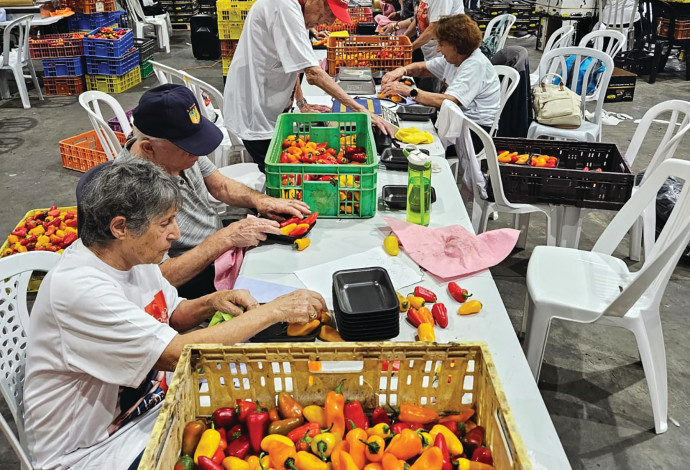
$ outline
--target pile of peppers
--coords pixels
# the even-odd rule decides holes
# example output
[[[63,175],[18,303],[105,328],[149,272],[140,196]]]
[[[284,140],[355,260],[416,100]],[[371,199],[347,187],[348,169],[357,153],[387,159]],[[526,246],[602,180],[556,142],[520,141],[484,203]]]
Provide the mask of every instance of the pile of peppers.
[[[484,444],[484,428],[471,420],[475,410],[467,409],[458,414],[439,416],[433,409],[410,404],[402,404],[399,409],[377,408],[368,416],[359,401],[346,401],[341,384],[326,395],[323,406],[317,405],[302,406],[290,394],[283,392],[277,396],[277,407],[269,409],[260,407],[256,402],[238,400],[236,406],[216,409],[209,421],[201,419],[187,423],[183,433],[182,454],[173,470],[432,470],[490,470],[494,468],[491,452]]]

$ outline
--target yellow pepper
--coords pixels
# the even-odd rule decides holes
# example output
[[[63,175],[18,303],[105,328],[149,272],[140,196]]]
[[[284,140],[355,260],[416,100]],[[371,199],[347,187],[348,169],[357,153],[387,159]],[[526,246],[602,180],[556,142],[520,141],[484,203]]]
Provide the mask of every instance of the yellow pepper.
[[[422,443],[422,448],[425,449],[430,446],[433,446],[434,442],[429,433],[420,430],[418,433]]]
[[[474,314],[480,312],[482,308],[482,303],[477,300],[471,300],[461,305],[458,309],[458,315],[465,315]]]
[[[333,433],[327,432],[316,435],[313,439],[311,445],[311,449],[313,453],[319,457],[324,461],[331,455],[336,444],[341,440],[340,437]]]
[[[303,408],[303,415],[306,420],[310,422],[314,422],[318,423],[321,428],[326,428],[327,426],[325,414],[325,410],[321,406],[315,405],[310,405]]]
[[[279,229],[282,235],[289,235],[289,233],[293,231],[296,227],[297,229],[297,224],[293,223]]]
[[[405,312],[409,310],[410,306],[409,300],[398,292],[396,290],[396,294],[399,300],[400,312]]]
[[[64,238],[65,234],[65,231],[63,230],[58,229],[57,231],[56,229],[55,235],[56,235],[61,238]]]
[[[296,240],[293,244],[293,248],[294,248],[298,251],[302,251],[307,248],[310,244],[310,239],[306,238],[301,238]]]
[[[194,453],[194,460],[195,464],[198,464],[198,460],[200,456],[204,456],[210,459],[214,456],[219,446],[221,438],[220,433],[213,429],[207,429],[202,435]]]
[[[342,342],[344,341],[337,330],[327,325],[323,325],[320,332],[318,337],[323,341],[330,342]]]
[[[9,245],[20,242],[18,236],[14,235],[9,235],[7,239]]]
[[[263,438],[261,442],[261,449],[266,452],[268,452],[271,445],[275,443],[275,442],[279,442],[289,446],[294,446],[293,441],[286,436],[277,434],[270,434]]]
[[[456,461],[458,465],[457,470],[494,470],[493,466],[483,463],[479,462],[471,461],[465,458],[460,458]]]
[[[77,233],[77,229],[72,227],[65,227],[64,230],[67,233]]]
[[[20,253],[23,253],[28,251],[27,247],[19,244],[16,244],[16,251]]]
[[[225,470],[249,470],[249,463],[243,460],[233,456],[229,456],[222,461],[222,465]],[[257,462],[258,464],[258,457]]]
[[[38,245],[46,245],[51,242],[50,237],[43,235],[42,235],[38,237],[36,243]]]
[[[393,256],[397,256],[399,253],[399,246],[397,237],[391,233],[385,237],[383,243],[384,249],[389,255]]]
[[[422,297],[418,297],[413,295],[408,295],[407,298],[411,307],[418,309],[424,306],[425,305],[425,301]]]
[[[288,325],[287,332],[287,336],[304,336],[314,331],[321,323],[319,319],[315,319],[305,324],[292,323]]]
[[[296,453],[295,466],[302,470],[327,470],[330,468],[328,463],[324,462],[316,456],[308,452],[302,451]]]
[[[440,448],[432,446],[425,450],[416,462],[410,467],[410,470],[441,470],[443,463],[443,455]]]
[[[434,330],[432,325],[428,323],[423,323],[418,326],[418,335],[419,341],[428,342],[433,342],[436,340]]]
[[[43,226],[41,225],[39,225],[33,228],[34,229],[29,230],[29,234],[37,237],[45,233],[45,230]]]
[[[367,429],[368,436],[378,436],[386,440],[391,434],[391,429],[389,425],[385,423],[380,423],[376,425]]]
[[[449,453],[453,456],[461,455],[463,452],[463,446],[458,438],[450,429],[443,425],[435,425],[429,432],[432,442],[435,442],[436,436],[441,433],[444,436],[446,444],[448,448]]]

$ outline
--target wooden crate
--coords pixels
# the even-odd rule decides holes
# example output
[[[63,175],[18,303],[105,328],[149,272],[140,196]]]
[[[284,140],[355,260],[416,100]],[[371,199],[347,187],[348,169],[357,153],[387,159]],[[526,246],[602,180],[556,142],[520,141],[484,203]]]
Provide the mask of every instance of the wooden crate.
[[[420,404],[435,409],[439,414],[454,413],[470,407],[476,409],[475,420],[486,429],[486,444],[492,451],[495,469],[530,469],[531,465],[519,435],[486,344],[477,342],[438,344],[430,343],[379,342],[375,343],[302,343],[240,344],[234,347],[214,345],[187,345],[182,353],[149,442],[138,470],[171,470],[179,457],[184,425],[198,417],[210,417],[216,408],[235,405],[235,399],[257,400],[263,407],[274,407],[278,392],[287,391],[302,404],[323,404],[326,394],[345,378],[343,392],[347,400],[359,400],[367,413],[384,404],[395,406],[404,403]]]
[[[675,22],[674,38],[679,40],[690,39],[690,19],[677,19]],[[657,35],[661,37],[669,37],[670,20],[666,18],[658,18],[657,25]]]

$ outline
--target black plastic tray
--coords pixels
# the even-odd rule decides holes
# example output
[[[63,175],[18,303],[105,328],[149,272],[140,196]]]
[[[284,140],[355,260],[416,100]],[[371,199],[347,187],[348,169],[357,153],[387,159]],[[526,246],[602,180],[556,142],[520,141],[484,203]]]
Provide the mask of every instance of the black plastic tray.
[[[345,317],[362,319],[372,315],[390,313],[399,309],[398,299],[387,271],[379,266],[366,268],[336,271],[333,275],[334,306],[337,319]]]
[[[384,150],[381,155],[381,162],[385,165],[387,169],[394,170],[408,171],[408,159],[404,156],[402,148],[392,147]],[[425,149],[418,149],[423,153],[429,155],[429,151]]]
[[[410,105],[408,106],[399,106],[397,110],[398,117],[403,120],[422,121],[426,121],[433,118],[436,114],[436,108],[431,107],[427,106],[417,105]]]
[[[406,209],[407,191],[407,186],[403,185],[385,185],[382,189],[382,199],[387,206],[392,209]],[[435,189],[432,185],[431,190],[431,199],[432,205],[436,200],[436,194]]]
[[[316,220],[304,234],[299,237],[292,237],[285,235],[279,235],[268,233],[267,238],[268,240],[272,240],[283,243],[290,244],[294,243],[297,239],[301,238],[306,237],[316,224]]]
[[[321,328],[321,324],[313,331],[307,335],[303,336],[288,336],[287,333],[288,323],[282,321],[281,323],[277,323],[263,330],[253,337],[248,340],[251,342],[258,343],[281,342],[314,342],[318,336]]]

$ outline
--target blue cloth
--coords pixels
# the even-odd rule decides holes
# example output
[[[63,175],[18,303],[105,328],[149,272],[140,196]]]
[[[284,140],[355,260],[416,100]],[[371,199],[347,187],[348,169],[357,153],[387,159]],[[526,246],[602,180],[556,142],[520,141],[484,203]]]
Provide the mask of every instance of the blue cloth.
[[[599,67],[595,64],[590,75],[589,82],[587,86],[587,94],[590,94],[594,93],[599,76],[605,69],[605,65],[597,60]],[[577,85],[575,91],[577,94],[581,94],[582,87],[582,83],[584,76],[592,61],[597,59],[590,57],[580,62]],[[571,54],[566,60],[566,64],[568,71],[568,77],[572,76],[575,58],[575,56]],[[556,78],[553,83],[557,85],[560,83],[560,79]]]

